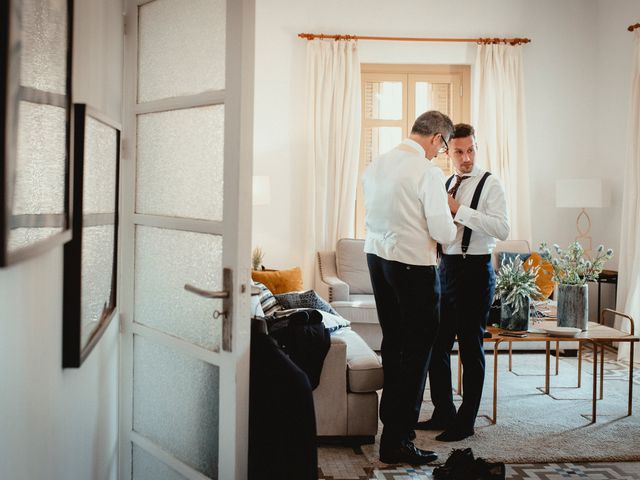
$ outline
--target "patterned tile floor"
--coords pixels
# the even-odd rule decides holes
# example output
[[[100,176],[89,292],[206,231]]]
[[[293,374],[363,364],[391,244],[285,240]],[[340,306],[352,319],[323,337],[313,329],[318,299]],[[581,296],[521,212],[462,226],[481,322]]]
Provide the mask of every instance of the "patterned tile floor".
[[[321,446],[318,450],[319,462],[319,480],[423,480],[432,479],[433,466],[412,467],[408,466],[398,466],[380,467],[371,463],[364,454],[360,447]],[[530,464],[512,464],[506,466],[506,480],[549,480],[580,479],[603,480],[640,480],[640,462],[608,462],[604,463],[552,463]],[[616,360],[612,353],[607,353],[607,360],[605,364],[605,376],[626,378],[628,364]],[[640,384],[640,368],[635,368],[633,384]],[[591,352],[586,351],[583,358],[588,361],[592,361]],[[640,440],[638,440],[638,448],[640,453]]]
[[[553,480],[576,479],[607,480],[640,480],[640,462],[621,462],[617,463],[560,463],[506,465],[506,480]],[[369,463],[365,460],[359,464],[358,459],[352,458],[350,462],[345,462],[344,456],[336,460],[327,460],[323,467],[332,473],[327,475],[323,469],[319,468],[319,479],[324,480],[429,480],[433,478],[432,472],[435,467],[427,466],[409,467],[393,466],[377,469],[364,465]],[[335,461],[339,463],[330,463]]]

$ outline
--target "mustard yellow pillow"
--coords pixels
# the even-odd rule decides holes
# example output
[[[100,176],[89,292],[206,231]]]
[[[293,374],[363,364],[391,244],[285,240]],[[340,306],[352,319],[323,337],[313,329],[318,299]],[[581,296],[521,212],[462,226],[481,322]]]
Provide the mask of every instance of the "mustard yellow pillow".
[[[301,270],[298,266],[290,269],[282,270],[261,271],[257,270],[252,271],[252,279],[263,284],[274,294],[280,294],[295,291],[299,291],[303,290],[303,283]]]
[[[553,267],[550,262],[543,260],[539,253],[535,252],[530,255],[530,256],[524,263],[524,268],[526,271],[537,266],[540,266],[536,279],[536,283],[541,293],[535,300],[545,300],[551,295],[555,287],[555,283],[553,279]]]

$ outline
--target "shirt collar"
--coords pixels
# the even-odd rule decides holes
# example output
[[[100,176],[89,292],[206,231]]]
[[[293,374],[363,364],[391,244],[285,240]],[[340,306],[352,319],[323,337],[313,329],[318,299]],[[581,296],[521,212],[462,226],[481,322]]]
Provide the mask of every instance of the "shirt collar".
[[[480,175],[482,171],[481,170],[477,165],[478,164],[475,164],[471,172],[469,173],[462,174],[462,177],[474,177]],[[456,174],[454,170],[454,174],[457,175],[457,172]]]
[[[402,144],[404,144],[413,148],[423,157],[426,158],[426,152],[422,146],[418,143],[411,139],[407,138],[407,139],[403,140]]]

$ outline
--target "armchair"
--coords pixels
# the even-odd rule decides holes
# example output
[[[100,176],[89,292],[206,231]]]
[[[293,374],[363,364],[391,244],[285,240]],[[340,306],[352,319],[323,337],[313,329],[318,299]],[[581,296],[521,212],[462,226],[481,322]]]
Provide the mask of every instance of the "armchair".
[[[380,350],[382,334],[378,320],[375,301],[364,250],[364,239],[340,239],[337,243],[335,252],[318,252],[316,258],[315,281],[315,289],[320,295],[328,300],[336,311],[351,322],[351,328],[360,335],[373,350]]]

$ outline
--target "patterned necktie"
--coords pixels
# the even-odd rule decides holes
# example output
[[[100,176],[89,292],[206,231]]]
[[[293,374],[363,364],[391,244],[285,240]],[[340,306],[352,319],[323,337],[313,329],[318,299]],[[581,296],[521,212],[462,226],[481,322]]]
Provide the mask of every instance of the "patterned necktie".
[[[471,177],[466,176],[464,177],[456,174],[455,176],[456,180],[455,184],[453,186],[448,192],[448,194],[450,194],[455,198],[457,192],[463,180],[464,180]],[[442,253],[442,246],[439,242],[436,247],[437,251],[437,258],[441,257]]]
[[[456,181],[452,188],[448,191],[449,194],[453,196],[453,198],[455,198],[458,190],[463,180],[470,178],[471,177],[465,176],[455,175],[456,179]]]

